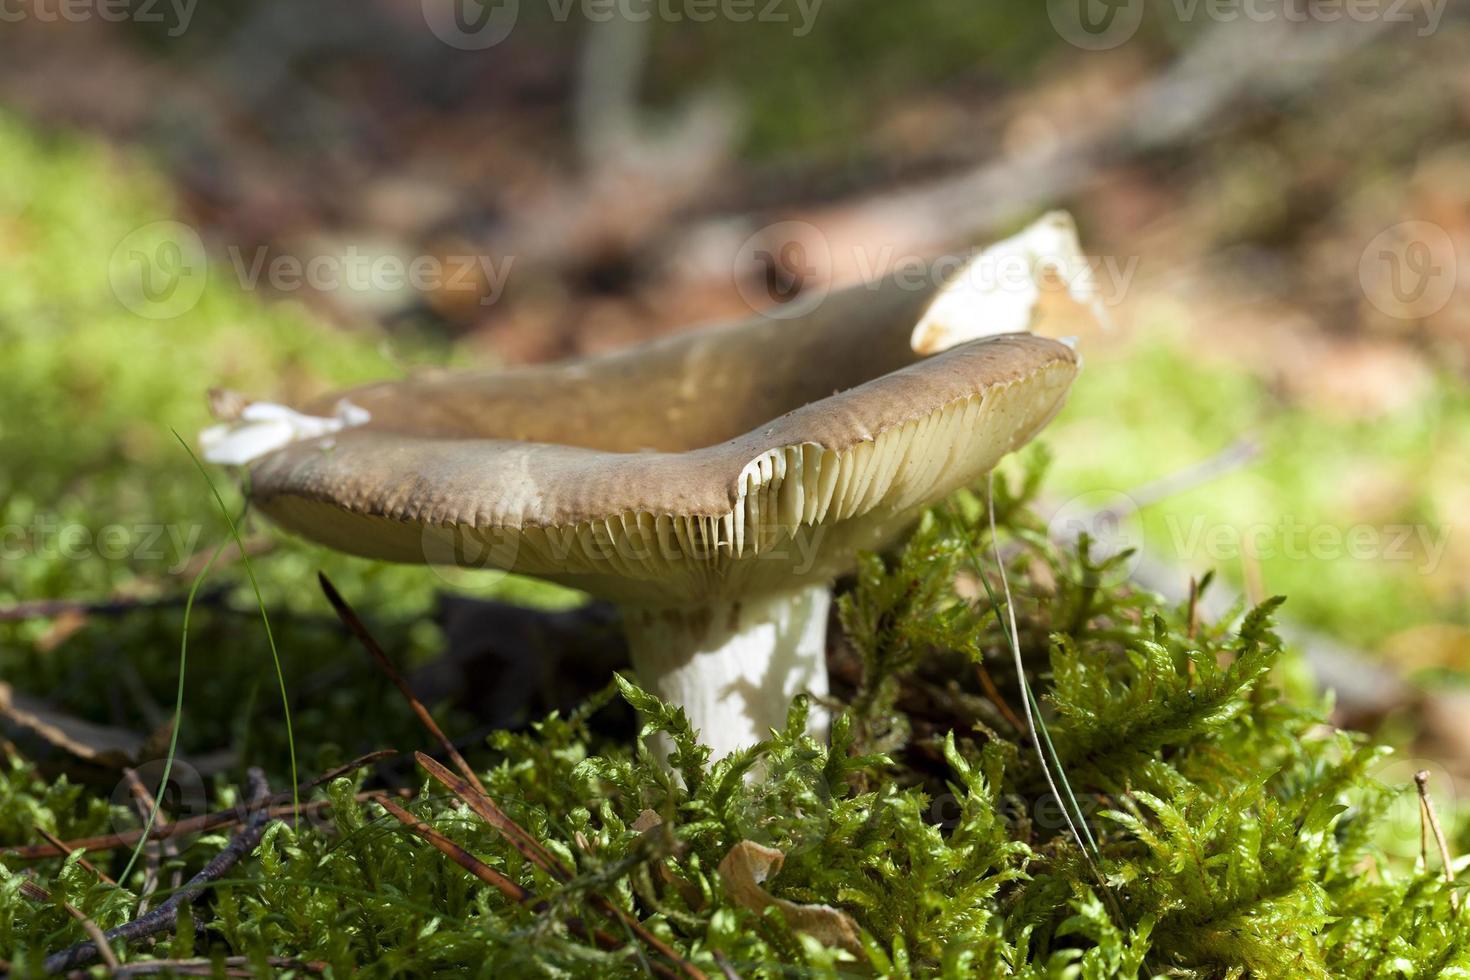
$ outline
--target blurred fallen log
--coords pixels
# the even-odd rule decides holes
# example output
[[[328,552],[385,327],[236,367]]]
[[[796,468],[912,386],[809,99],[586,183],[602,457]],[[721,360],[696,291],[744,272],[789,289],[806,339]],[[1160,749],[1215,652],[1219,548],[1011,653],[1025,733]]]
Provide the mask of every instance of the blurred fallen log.
[[[878,228],[885,246],[898,256],[931,255],[962,244],[1077,193],[1105,167],[1190,141],[1228,114],[1267,100],[1284,100],[1310,89],[1337,65],[1399,24],[1386,17],[1297,26],[1282,18],[1259,22],[1243,18],[1216,26],[1155,77],[1113,105],[1098,105],[1088,123],[1026,152],[984,162],[968,172],[888,193],[803,209],[782,208],[782,217],[812,223],[826,237],[832,257],[830,286],[842,286],[868,278],[853,257],[863,255]],[[767,218],[726,214],[683,226],[665,252],[674,255],[734,255],[742,242]],[[684,265],[687,274],[729,277],[731,261],[700,268]]]

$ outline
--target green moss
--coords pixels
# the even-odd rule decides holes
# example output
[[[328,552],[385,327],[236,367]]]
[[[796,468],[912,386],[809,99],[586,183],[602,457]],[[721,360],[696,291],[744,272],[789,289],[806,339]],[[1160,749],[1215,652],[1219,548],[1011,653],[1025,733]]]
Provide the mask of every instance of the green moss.
[[[618,694],[674,740],[677,780],[648,754],[598,734],[588,721],[615,694],[611,688],[571,717],[551,717],[523,732],[498,732],[476,756],[489,793],[575,872],[560,884],[427,781],[409,808],[500,872],[551,901],[542,912],[508,902],[370,804],[357,803],[345,778],[324,790],[334,804],[328,824],[272,827],[260,849],[197,915],[192,942],[204,954],[325,960],[338,972],[527,976],[561,972],[640,975],[637,959],[593,948],[565,928],[568,914],[589,915],[586,893],[594,891],[633,913],[683,957],[716,976],[720,957],[745,977],[774,977],[796,972],[930,976],[1433,976],[1470,968],[1470,926],[1453,914],[1436,869],[1418,870],[1374,841],[1394,788],[1375,784],[1382,750],[1327,726],[1317,708],[1276,688],[1284,653],[1271,627],[1274,601],[1237,621],[1205,624],[1190,636],[1187,611],[1097,584],[1100,569],[1083,554],[1052,551],[1021,500],[1001,498],[1021,638],[1065,772],[1100,848],[1099,879],[1064,829],[1022,733],[985,723],[975,669],[983,663],[1007,692],[1015,689],[995,617],[958,596],[951,573],[986,574],[991,546],[972,497],[929,517],[900,555],[870,561],[840,605],[860,679],[826,746],[806,737],[804,700],[767,743],[711,765],[680,713],[621,679]],[[747,839],[783,851],[786,865],[765,887],[788,901],[836,906],[861,929],[862,951],[844,954],[796,933],[778,911],[759,912],[733,901],[716,868],[733,845]],[[106,811],[62,783],[49,785],[18,763],[0,780],[0,826],[26,840],[37,817],[64,835],[96,831]],[[42,951],[84,938],[79,926],[55,908],[19,897],[14,877],[0,891],[0,954],[27,965]],[[74,862],[40,862],[40,881],[107,927],[127,917],[132,899],[82,873]],[[218,836],[193,844],[184,861],[194,867],[220,845]],[[645,810],[661,815],[659,828],[633,829]]]

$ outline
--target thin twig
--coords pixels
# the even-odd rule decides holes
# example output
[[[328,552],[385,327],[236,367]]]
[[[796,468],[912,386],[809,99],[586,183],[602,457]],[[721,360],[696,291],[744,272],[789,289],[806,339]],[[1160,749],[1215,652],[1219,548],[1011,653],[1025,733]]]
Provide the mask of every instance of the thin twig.
[[[146,598],[118,597],[96,600],[61,599],[28,601],[0,608],[0,622],[55,618],[69,614],[77,613],[89,616],[118,616],[140,610],[156,610],[183,606],[188,599],[184,594]],[[222,588],[211,590],[196,598],[196,604],[215,604],[227,597],[229,590]]]
[[[978,660],[976,664],[980,682],[987,696],[995,705],[1011,726],[1018,732],[1026,732],[1026,725],[1014,712],[999,690],[983,661]]]
[[[185,903],[195,903],[206,896],[210,883],[225,876],[232,867],[255,850],[272,818],[267,803],[271,796],[263,771],[253,767],[247,774],[251,812],[244,825],[223,849],[183,886],[148,913],[103,934],[107,943],[120,941],[127,943],[169,931],[176,926],[179,908]],[[98,950],[93,943],[74,946],[47,957],[43,962],[43,973],[57,973],[76,968],[91,962]]]
[[[1132,503],[1129,512],[1118,511],[1115,516],[1122,517],[1132,512],[1198,488],[1248,465],[1259,456],[1261,447],[1254,438],[1242,438],[1213,455],[1153,481],[1131,488],[1124,496]]]
[[[538,841],[506,815],[489,795],[475,789],[431,757],[419,752],[415,756],[420,765],[479,816],[498,831],[531,863],[564,885],[572,880],[572,873]],[[679,955],[674,949],[650,932],[638,919],[597,893],[588,893],[588,901],[601,912],[615,919],[643,942],[677,966],[688,976],[697,980],[707,980],[702,971]]]
[[[343,623],[358,639],[398,689],[422,724],[440,744],[463,777],[456,776],[436,760],[419,751],[414,757],[431,775],[448,788],[478,815],[499,832],[528,860],[561,883],[572,880],[572,873],[539,841],[507,816],[487,791],[475,772],[414,693],[380,645],[323,572],[317,576],[324,593]],[[636,918],[598,894],[593,893],[588,896],[592,904],[604,913],[616,919],[642,941],[676,965],[691,978],[706,980],[705,974],[645,928]]]
[[[127,964],[113,970],[112,975],[113,979],[167,972],[187,975],[213,976],[216,961],[202,958],[189,959],[159,959]],[[301,970],[316,974],[324,974],[330,965],[323,961],[304,961],[287,957],[273,956],[266,959],[268,966],[280,969]],[[220,961],[226,976],[241,977],[254,977],[253,960],[245,956],[233,956]]]
[[[104,933],[87,915],[68,902],[61,902],[61,907],[83,927],[100,958],[110,967],[117,967],[118,961]],[[23,896],[33,901],[50,904],[53,900],[51,893],[46,889],[32,880],[27,879],[22,881],[20,889]]]
[[[1189,579],[1187,611],[1187,638],[1192,641],[1196,638],[1198,627],[1198,608],[1200,593],[1199,580],[1192,574]]]
[[[411,831],[425,840],[471,874],[496,888],[506,898],[519,904],[524,904],[538,912],[545,912],[551,905],[544,899],[537,899],[535,894],[492,868],[424,821],[420,820],[386,797],[379,797],[374,800]],[[611,950],[623,948],[624,944],[615,937],[599,929],[588,929],[580,919],[570,918],[567,923],[572,932],[582,938],[589,939],[602,949]],[[650,967],[662,977],[677,978],[677,974],[660,964],[650,963]]]
[[[81,926],[88,935],[91,942],[91,947],[83,947],[95,949],[98,955],[106,966],[111,970],[115,970],[119,967],[120,963],[109,942],[107,935],[88,917],[68,905],[68,910],[76,915]]]
[[[174,822],[167,832],[156,827],[149,835],[149,840],[163,840],[166,834],[187,835],[232,828],[242,823],[243,819],[238,809],[228,809]],[[95,853],[135,845],[143,833],[137,830],[65,842],[75,848],[84,848]],[[289,802],[276,802],[275,797],[266,810],[271,819],[310,815],[333,807],[333,802],[328,799],[312,801],[297,807]],[[50,844],[10,847],[0,852],[20,860],[37,860],[61,856],[62,852]],[[381,790],[356,792],[354,799],[359,802],[366,802],[374,798]]]
[[[147,840],[159,840],[174,834],[183,835],[205,832],[232,826],[242,822],[238,807],[175,821],[166,830],[155,826],[147,835]],[[84,849],[94,853],[136,844],[144,835],[141,829],[64,842],[73,849]],[[396,750],[382,750],[361,757],[329,771],[297,787],[300,793],[304,793],[353,770],[397,754]],[[62,856],[64,852],[55,846],[49,844],[17,846],[0,849],[1,854],[24,860],[35,860]],[[269,815],[274,818],[294,815],[298,810],[291,802],[291,792],[272,795],[268,802]],[[299,813],[306,814],[332,807],[331,800],[317,800],[300,806]],[[375,792],[362,792],[355,795],[359,801],[371,800]]]
[[[165,815],[146,786],[131,767],[124,767],[123,771],[141,818],[146,823],[150,813],[154,815],[156,825],[166,836],[146,849],[148,860],[144,870],[144,880],[139,892],[139,901],[135,916],[147,913],[150,897],[158,885],[163,857],[175,858],[178,854],[178,846],[169,833],[171,822]],[[178,888],[181,882],[181,869],[175,869],[173,887]]]
[[[380,795],[373,799],[410,830],[427,841],[479,879],[493,886],[506,898],[517,903],[525,903],[535,899],[533,893],[487,865],[425,822],[417,818],[385,796]]]
[[[66,856],[70,856],[79,849],[69,846],[64,842],[44,829],[37,823],[34,828],[39,835],[53,846],[61,850]],[[90,872],[103,882],[116,888],[117,884],[111,877],[87,860],[85,856],[80,856],[77,861],[82,867]]]
[[[1415,780],[1418,790],[1422,813],[1426,816],[1430,827],[1436,840],[1441,856],[1445,881],[1450,887],[1449,898],[1453,911],[1458,912],[1459,905],[1457,893],[1453,890],[1454,882],[1453,863],[1447,842],[1438,818],[1432,798],[1427,789],[1430,774],[1426,769],[1415,773]]]
[[[456,767],[481,794],[487,793],[478,777],[457,749],[440,728],[361,620],[324,573],[318,572],[318,579],[325,596],[342,622],[364,647],[403,695],[420,721],[442,746]]]
[[[572,879],[572,873],[537,840],[508,816],[488,794],[456,776],[435,759],[421,752],[415,752],[415,760],[432,776],[464,802],[479,816],[499,832],[530,862],[563,884]]]
[[[724,955],[720,951],[714,950],[713,956],[727,980],[742,980],[740,975]]]

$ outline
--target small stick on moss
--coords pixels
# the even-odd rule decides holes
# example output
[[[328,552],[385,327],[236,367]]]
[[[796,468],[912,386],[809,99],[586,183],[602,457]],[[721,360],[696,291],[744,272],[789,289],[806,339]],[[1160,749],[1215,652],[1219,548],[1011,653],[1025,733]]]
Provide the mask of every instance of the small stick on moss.
[[[169,832],[172,823],[163,813],[150,792],[132,768],[124,767],[123,771],[141,818],[146,824],[149,813],[154,813],[156,825],[166,836],[146,849],[147,861],[144,868],[144,880],[139,892],[139,903],[135,914],[140,916],[147,912],[150,897],[158,885],[162,859],[177,857],[179,848]],[[178,888],[181,882],[181,871],[176,869],[174,873],[173,888]]]
[[[1452,860],[1446,839],[1439,821],[1435,807],[1427,788],[1430,774],[1427,770],[1422,770],[1414,774],[1420,800],[1422,813],[1426,818],[1436,840],[1441,856],[1445,881],[1450,886],[1449,899],[1453,910],[1457,912],[1459,907],[1458,896],[1453,890],[1454,882],[1454,874]]]
[[[233,808],[176,821],[165,828],[154,826],[146,835],[147,840],[158,840],[175,834],[184,835],[231,827],[241,822],[239,811]],[[145,836],[142,829],[63,842],[72,849],[84,849],[94,853],[134,845]],[[299,786],[297,791],[303,794],[351,771],[398,754],[396,750],[389,749],[370,753],[329,771]],[[37,860],[61,856],[65,853],[53,844],[0,847],[0,854],[23,860]],[[291,792],[272,795],[268,802],[270,817],[275,818],[294,815],[298,810],[291,802]],[[331,800],[318,800],[300,806],[299,813],[307,814],[332,807]],[[356,793],[358,801],[370,800],[378,791]]]
[[[549,903],[492,868],[425,822],[417,818],[387,798],[379,797],[374,800],[414,833],[425,840],[471,874],[494,887],[509,900],[527,905],[540,913],[550,908]],[[567,923],[572,932],[582,938],[589,939],[602,949],[611,950],[622,948],[623,944],[614,937],[599,929],[588,929],[580,920],[573,918]],[[650,963],[650,967],[661,976],[668,978],[679,976],[660,964]]]
[[[94,948],[100,958],[111,968],[116,968],[119,963],[104,933],[90,918],[70,903],[61,902],[63,909],[78,922],[84,931],[88,934],[91,945],[85,944],[78,944],[87,949]],[[51,892],[35,882],[27,879],[22,881],[20,889],[22,895],[34,901],[49,904],[52,900]]]
[[[507,899],[519,903],[527,903],[535,899],[533,893],[492,868],[425,822],[417,818],[385,796],[380,795],[372,799],[412,832],[423,838],[474,876],[496,888]]]
[[[113,979],[167,972],[185,975],[214,976],[215,961],[202,958],[190,959],[158,959],[124,965],[112,972]],[[282,956],[270,956],[266,961],[271,968],[297,970],[315,974],[324,974],[330,965],[322,961],[304,961]],[[254,961],[244,956],[232,956],[219,961],[224,970],[224,976],[251,977],[257,976],[253,970]]]
[[[511,819],[488,794],[458,777],[436,760],[421,752],[415,752],[415,759],[429,774],[452,792],[474,812],[499,832],[531,863],[562,883],[571,880],[571,872],[535,838]]]
[[[420,765],[484,820],[499,831],[529,861],[560,882],[566,883],[572,880],[572,873],[538,841],[506,815],[489,795],[470,786],[437,761],[421,752],[414,754]],[[593,892],[588,895],[589,901],[600,911],[613,918],[661,955],[678,965],[685,974],[697,980],[707,980],[702,971],[682,958],[676,951],[650,932],[634,917],[599,894]]]
[[[714,950],[713,956],[727,980],[742,980],[740,975],[729,962],[727,958],[720,951]]]
[[[415,695],[390,659],[353,610],[324,573],[318,572],[320,587],[341,621],[358,640],[400,691],[419,720],[441,745],[455,766],[481,794],[486,792],[478,777],[454,745],[436,723],[427,709]]]
[[[79,849],[71,847],[47,831],[37,823],[34,827],[39,835],[49,843],[60,850],[68,857]],[[116,887],[118,883],[90,862],[83,856],[78,857],[78,863],[104,883]]]
[[[214,881],[223,877],[243,858],[254,851],[272,818],[266,802],[272,797],[262,770],[253,768],[247,773],[252,811],[243,826],[223,849],[181,888],[148,913],[103,934],[104,945],[120,940],[127,943],[169,931],[176,927],[179,909],[185,902],[194,903],[203,898]],[[45,958],[41,967],[44,973],[59,973],[78,968],[92,961],[99,953],[98,945],[90,942],[73,946]]]
[[[1027,733],[1026,724],[1016,714],[1002,695],[982,660],[977,659],[976,663],[980,682],[987,696],[995,705],[1011,726],[1019,733]]]
[[[1196,638],[1199,623],[1198,616],[1198,606],[1200,595],[1200,584],[1197,578],[1191,575],[1189,579],[1187,614],[1187,638],[1192,641]]]
[[[529,861],[562,883],[572,880],[572,873],[534,837],[509,818],[489,794],[475,772],[414,693],[380,645],[324,573],[318,573],[319,582],[328,600],[343,623],[358,639],[400,692],[424,727],[439,743],[464,778],[457,777],[436,760],[419,751],[414,757],[430,774],[453,792],[478,815],[498,831]],[[599,910],[616,919],[641,940],[676,965],[691,978],[706,980],[705,975],[642,925],[637,919],[599,895],[591,893],[589,899]]]

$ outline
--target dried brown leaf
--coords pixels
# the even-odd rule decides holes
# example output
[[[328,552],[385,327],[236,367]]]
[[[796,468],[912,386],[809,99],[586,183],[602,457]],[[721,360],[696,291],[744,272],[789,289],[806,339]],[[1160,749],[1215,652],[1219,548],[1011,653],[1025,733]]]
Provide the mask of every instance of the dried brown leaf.
[[[847,913],[827,904],[801,904],[773,896],[761,886],[778,874],[784,862],[784,852],[744,839],[732,847],[717,868],[729,894],[742,907],[759,912],[771,907],[778,908],[792,929],[811,936],[826,945],[839,947],[855,954],[861,953],[860,931],[856,921]]]

